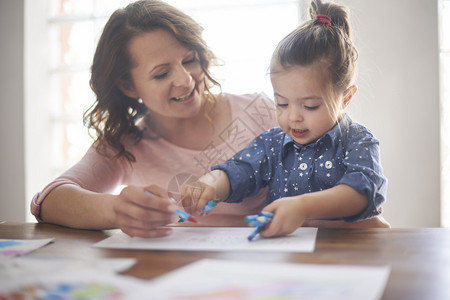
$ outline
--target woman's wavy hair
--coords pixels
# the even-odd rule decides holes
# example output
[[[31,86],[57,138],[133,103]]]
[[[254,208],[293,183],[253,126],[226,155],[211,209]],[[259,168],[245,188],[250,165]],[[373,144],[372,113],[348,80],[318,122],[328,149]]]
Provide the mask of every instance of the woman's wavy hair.
[[[310,19],[286,36],[277,46],[273,54],[271,64],[271,73],[277,73],[277,66],[286,69],[297,66],[309,66],[316,64],[320,68],[323,77],[328,84],[324,94],[327,100],[326,103],[331,115],[338,117],[341,112],[341,107],[338,102],[333,101],[339,93],[343,93],[353,82],[356,74],[356,62],[358,55],[356,48],[353,43],[348,9],[344,6],[333,3],[324,3],[320,0],[313,0],[309,7],[309,15]],[[325,15],[330,18],[330,22],[324,22],[320,15]]]
[[[213,106],[216,100],[210,89],[217,85],[220,89],[220,84],[213,79],[209,71],[210,65],[216,61],[216,57],[208,47],[201,36],[203,28],[189,16],[164,2],[156,0],[140,0],[128,5],[124,8],[116,10],[111,16],[105,26],[96,49],[91,70],[90,86],[96,96],[95,102],[84,114],[84,122],[91,132],[95,132],[95,148],[101,155],[107,155],[108,146],[113,151],[112,158],[124,158],[131,162],[135,161],[134,155],[125,149],[124,138],[130,134],[134,136],[136,142],[141,141],[143,134],[143,130],[136,126],[136,122],[146,114],[148,109],[139,99],[129,97],[123,94],[118,86],[120,81],[131,81],[130,71],[133,67],[133,60],[129,52],[128,46],[131,39],[144,33],[159,29],[168,30],[182,44],[196,51],[203,71],[205,75],[204,86],[205,93],[211,97],[206,97]]]

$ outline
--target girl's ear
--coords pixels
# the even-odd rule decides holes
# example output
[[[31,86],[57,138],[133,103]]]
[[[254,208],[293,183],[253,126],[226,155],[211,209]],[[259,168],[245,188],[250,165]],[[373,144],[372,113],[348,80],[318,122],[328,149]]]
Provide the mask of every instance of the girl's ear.
[[[356,94],[357,90],[357,86],[355,85],[353,85],[346,89],[346,90],[344,93],[343,104],[345,109],[348,105],[349,105],[353,97]]]
[[[128,80],[120,79],[117,84],[119,89],[120,89],[123,94],[131,98],[139,98],[135,89],[132,83]]]

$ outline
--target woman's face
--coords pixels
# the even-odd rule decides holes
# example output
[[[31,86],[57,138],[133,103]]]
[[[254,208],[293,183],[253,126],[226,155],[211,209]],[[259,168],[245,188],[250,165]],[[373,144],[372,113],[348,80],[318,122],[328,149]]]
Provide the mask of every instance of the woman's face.
[[[188,118],[196,116],[201,109],[204,100],[203,96],[204,88],[204,75],[196,52],[177,41],[175,37],[163,28],[139,35],[131,40],[128,47],[135,66],[131,71],[132,84],[128,86],[121,85],[121,90],[128,96],[134,98],[140,98],[151,112],[153,116],[158,115],[163,117],[180,118]]]

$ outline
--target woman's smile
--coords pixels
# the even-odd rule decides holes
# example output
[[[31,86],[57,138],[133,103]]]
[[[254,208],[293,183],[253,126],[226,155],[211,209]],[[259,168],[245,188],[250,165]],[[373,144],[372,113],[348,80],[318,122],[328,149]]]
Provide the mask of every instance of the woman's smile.
[[[193,89],[190,93],[183,96],[177,97],[173,97],[170,99],[177,102],[181,102],[183,103],[192,101],[194,99],[194,95],[195,89]]]

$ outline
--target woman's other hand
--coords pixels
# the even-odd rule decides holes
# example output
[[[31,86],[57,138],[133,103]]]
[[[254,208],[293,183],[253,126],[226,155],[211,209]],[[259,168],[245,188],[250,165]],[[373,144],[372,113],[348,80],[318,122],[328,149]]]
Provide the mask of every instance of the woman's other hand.
[[[155,185],[142,188],[142,187],[129,186],[125,187],[115,199],[113,207],[117,227],[130,236],[136,236],[146,238],[167,236],[173,231],[165,226],[178,220],[175,214],[176,206],[171,203],[167,195],[167,191]]]

